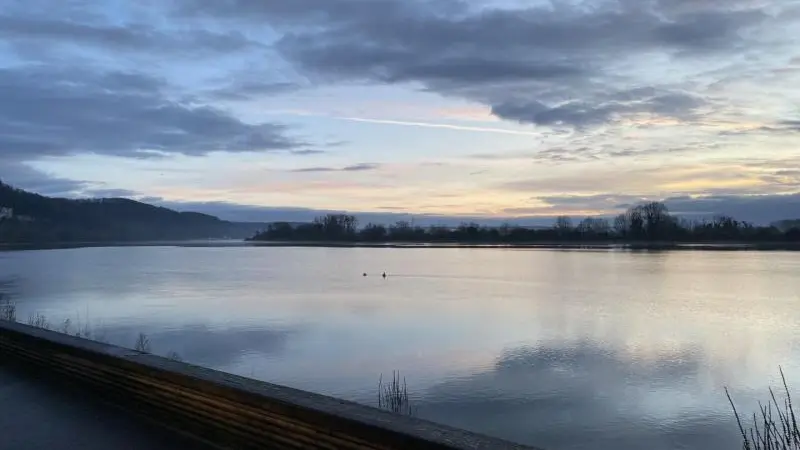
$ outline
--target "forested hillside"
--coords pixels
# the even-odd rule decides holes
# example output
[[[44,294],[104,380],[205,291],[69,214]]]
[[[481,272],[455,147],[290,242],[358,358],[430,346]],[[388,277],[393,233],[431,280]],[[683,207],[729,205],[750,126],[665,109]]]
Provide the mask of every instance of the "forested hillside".
[[[209,215],[190,212],[180,212],[123,198],[94,199],[76,199],[52,198],[14,188],[0,181],[0,242],[10,243],[23,242],[129,241],[148,240],[174,240],[237,237],[250,235],[258,228],[259,224],[241,224],[228,222]]]

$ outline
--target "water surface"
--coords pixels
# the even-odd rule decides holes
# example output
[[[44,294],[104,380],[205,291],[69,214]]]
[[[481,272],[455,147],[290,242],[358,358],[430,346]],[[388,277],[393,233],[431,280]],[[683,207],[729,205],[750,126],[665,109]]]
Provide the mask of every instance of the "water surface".
[[[154,353],[178,352],[186,361],[234,373],[375,405],[378,378],[397,369],[406,377],[417,414],[423,418],[550,449],[613,449],[739,448],[736,428],[722,387],[729,386],[744,411],[751,412],[757,399],[767,400],[767,385],[778,385],[778,365],[799,384],[800,254],[788,252],[641,251],[602,250],[258,247],[147,246],[0,252],[0,277],[13,279],[20,319],[41,311],[56,328],[68,317],[72,328],[89,322],[95,333],[114,343],[132,346],[140,331],[150,336]]]

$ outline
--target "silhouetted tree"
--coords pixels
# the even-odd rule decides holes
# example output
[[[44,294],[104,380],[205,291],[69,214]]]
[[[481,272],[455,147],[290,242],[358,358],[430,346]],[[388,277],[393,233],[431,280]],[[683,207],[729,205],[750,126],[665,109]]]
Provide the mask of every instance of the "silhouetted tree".
[[[587,217],[580,222],[577,227],[577,232],[584,237],[593,238],[599,238],[606,237],[610,234],[611,228],[610,224],[606,219],[600,218]]]
[[[344,239],[354,238],[357,231],[357,220],[353,215],[337,214],[329,214],[327,215],[315,218],[313,223],[321,229],[323,236],[327,239],[337,240]]]
[[[566,216],[558,216],[555,220],[554,228],[561,232],[570,232],[573,228],[572,221],[570,217]]]
[[[475,223],[463,223],[459,225],[455,231],[455,236],[458,241],[472,242],[481,241],[486,239],[485,230],[479,225]]]
[[[427,230],[427,234],[432,242],[448,242],[456,240],[450,229],[450,228],[442,226],[432,226]]]
[[[629,235],[630,231],[630,223],[627,214],[621,214],[615,217],[613,225],[613,229],[616,235],[621,238],[625,238]]]
[[[571,218],[567,216],[560,216],[555,219],[555,222],[552,230],[555,232],[555,236],[549,236],[548,239],[567,239],[573,236],[573,232],[574,230]],[[546,232],[541,234],[547,234]]]
[[[628,230],[628,237],[635,240],[646,238],[646,230],[644,217],[641,208],[637,207],[628,209],[625,214]]]
[[[651,202],[633,208],[640,211],[645,238],[651,240],[667,239],[670,231],[674,222],[665,204],[658,202]]]
[[[274,239],[284,239],[289,240],[293,238],[295,233],[294,227],[290,224],[286,222],[277,222],[268,225],[266,232]]]
[[[386,239],[387,235],[387,230],[385,226],[376,224],[369,223],[360,233],[362,238],[368,241],[382,241]]]
[[[406,221],[399,221],[394,224],[390,226],[388,231],[389,237],[394,240],[403,241],[412,241],[415,234],[410,222]]]
[[[513,243],[531,243],[543,241],[595,240],[638,241],[652,241],[681,242],[730,241],[735,240],[761,242],[776,241],[798,241],[799,229],[793,228],[784,233],[776,227],[760,227],[725,216],[718,216],[710,220],[698,221],[680,220],[670,214],[666,206],[656,201],[630,207],[626,212],[615,217],[612,225],[606,218],[590,217],[582,219],[575,228],[570,218],[565,216],[558,217],[552,228],[540,229],[528,228],[506,224],[495,228],[482,226],[475,223],[463,223],[455,228],[433,226],[429,228],[415,227],[407,221],[400,221],[387,228],[382,225],[370,224],[360,231],[355,230],[357,222],[354,217],[345,215],[329,215],[318,218],[311,223],[295,226],[285,223],[275,223],[254,239],[339,240],[414,242]]]

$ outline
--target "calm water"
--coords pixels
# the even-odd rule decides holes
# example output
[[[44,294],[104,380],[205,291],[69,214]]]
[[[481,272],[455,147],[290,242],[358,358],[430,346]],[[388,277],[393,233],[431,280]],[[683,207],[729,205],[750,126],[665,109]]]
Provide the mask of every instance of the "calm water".
[[[54,325],[69,317],[73,325],[87,322],[110,342],[132,346],[139,331],[150,335],[154,353],[178,352],[187,362],[375,405],[378,377],[398,368],[406,378],[419,417],[551,449],[608,449],[739,448],[737,432],[722,388],[727,385],[748,414],[756,399],[767,400],[767,385],[778,383],[778,365],[800,386],[800,254],[788,252],[656,252],[463,249],[279,248],[227,247],[118,247],[0,253],[0,277],[12,279],[22,319],[34,311],[43,312]],[[378,276],[384,269],[390,276],[385,280]]]

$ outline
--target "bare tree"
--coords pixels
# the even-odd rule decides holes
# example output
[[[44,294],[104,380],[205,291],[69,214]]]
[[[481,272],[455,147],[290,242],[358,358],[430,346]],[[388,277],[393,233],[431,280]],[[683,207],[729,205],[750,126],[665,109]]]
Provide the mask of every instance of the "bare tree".
[[[611,228],[607,220],[602,218],[592,217],[587,217],[581,221],[578,225],[577,229],[581,234],[598,235],[607,234]]]
[[[354,216],[342,214],[329,214],[324,216],[315,218],[313,224],[320,229],[326,238],[338,238],[355,235],[357,228],[358,221]]]
[[[557,231],[562,232],[567,232],[573,230],[573,227],[571,218],[567,216],[558,216],[555,221],[554,227]]]
[[[630,225],[627,214],[621,214],[615,217],[614,222],[613,228],[616,234],[621,237],[625,237],[629,234],[630,230]]]
[[[656,239],[664,237],[668,231],[669,226],[673,221],[665,204],[658,202],[651,202],[636,208],[640,209],[644,224],[645,234],[650,239]]]

